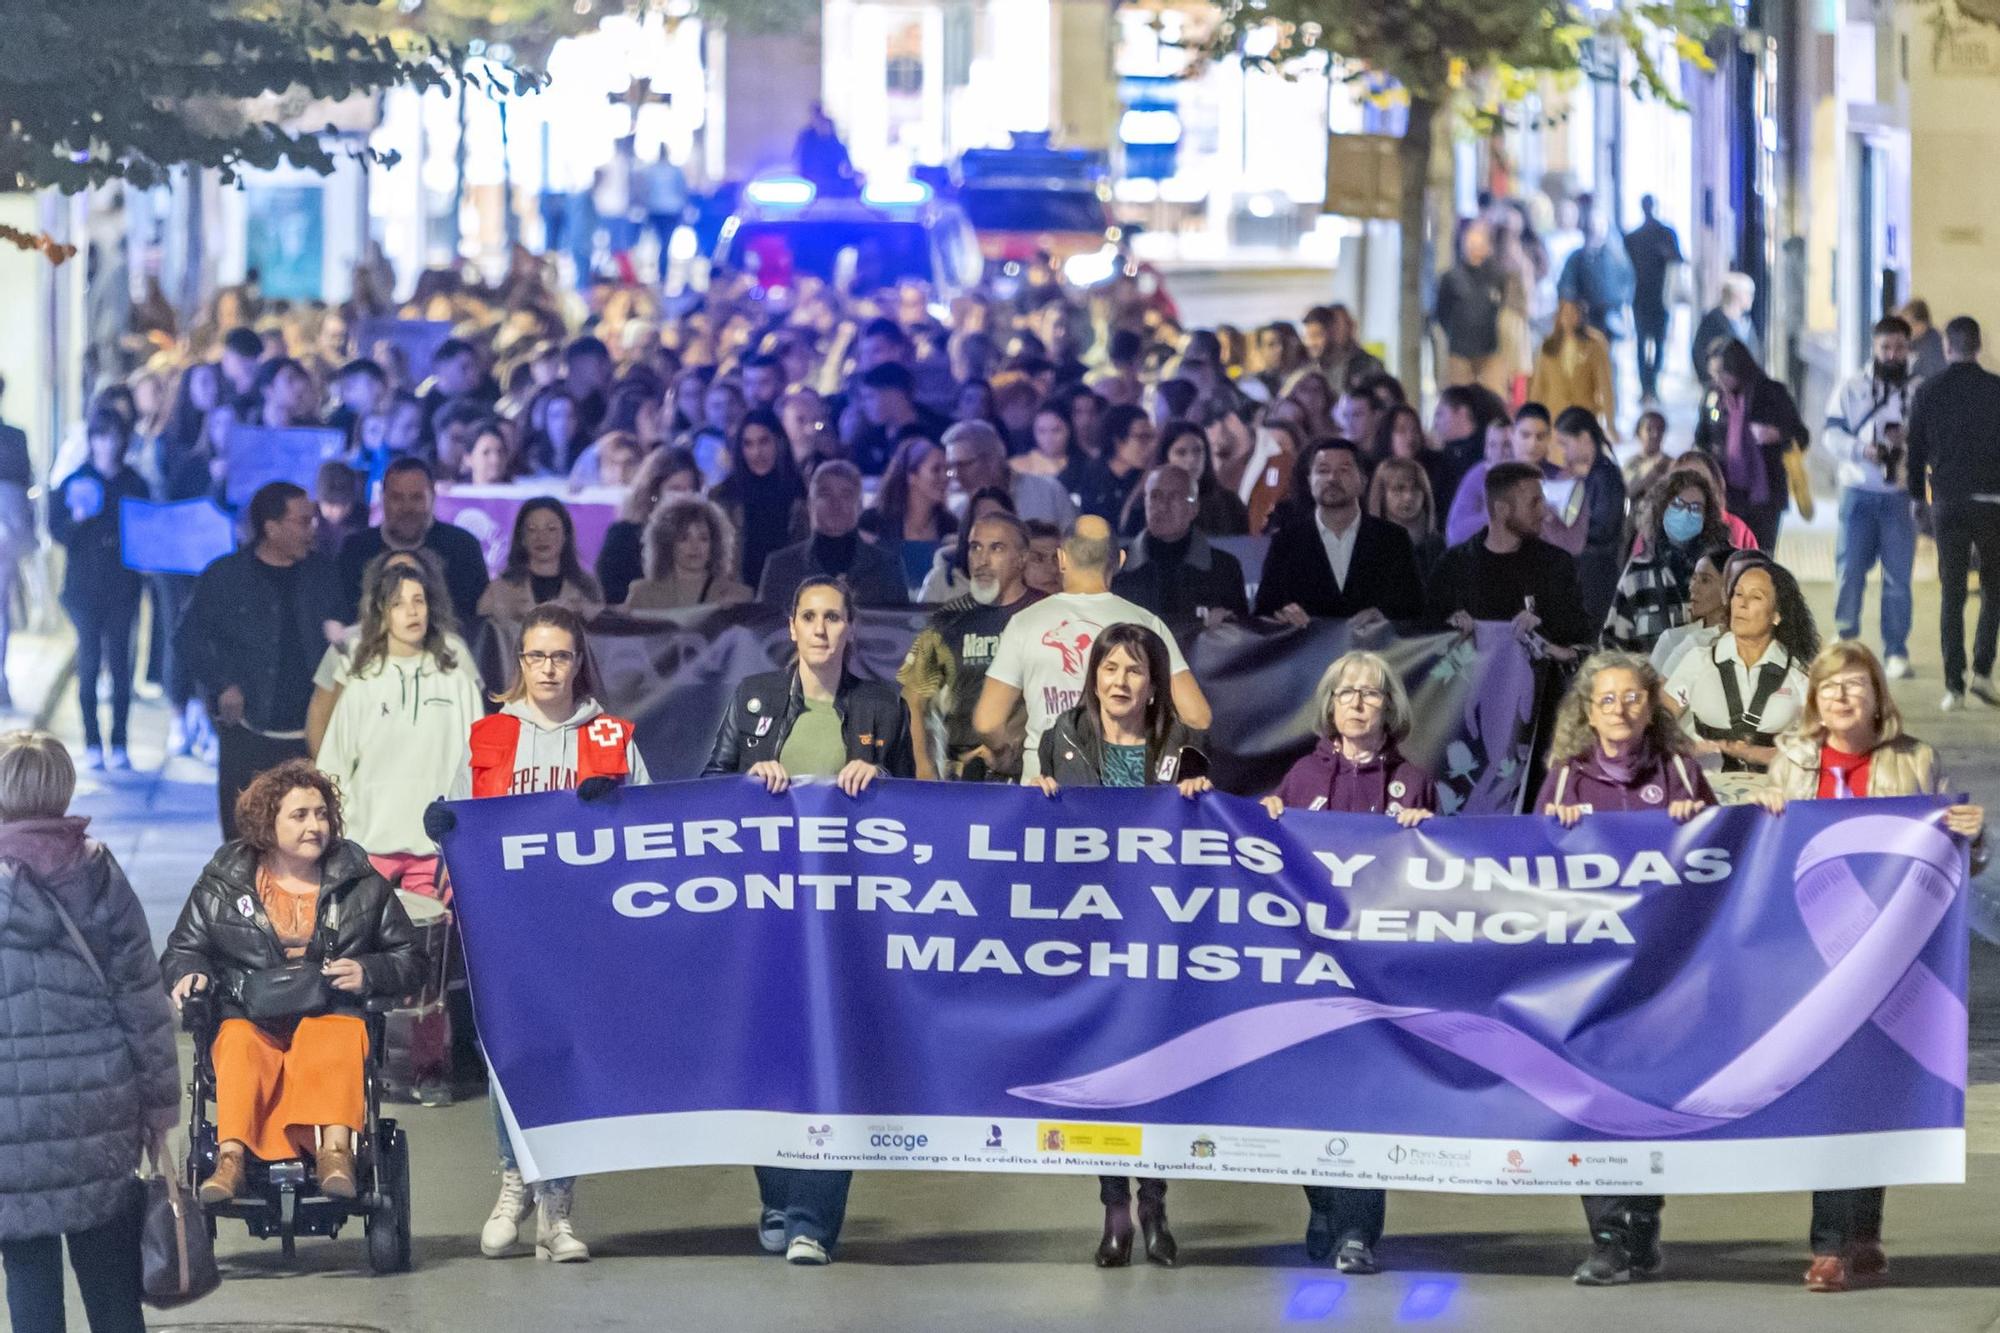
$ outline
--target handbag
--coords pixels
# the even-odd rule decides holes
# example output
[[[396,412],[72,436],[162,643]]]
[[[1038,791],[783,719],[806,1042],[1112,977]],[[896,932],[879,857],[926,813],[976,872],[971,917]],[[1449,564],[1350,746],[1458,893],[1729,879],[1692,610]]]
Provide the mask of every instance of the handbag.
[[[216,1290],[221,1280],[205,1216],[186,1194],[177,1170],[154,1154],[151,1163],[153,1173],[143,1180],[140,1252],[143,1300],[156,1309],[171,1309],[194,1301]]]
[[[1807,468],[1805,448],[1788,444],[1781,456],[1793,504],[1803,521],[1811,521],[1815,513],[1815,504]]]
[[[328,988],[316,963],[307,960],[244,973],[236,984],[236,999],[246,1016],[253,1020],[281,1020],[307,1016],[324,1011],[331,1004]]]

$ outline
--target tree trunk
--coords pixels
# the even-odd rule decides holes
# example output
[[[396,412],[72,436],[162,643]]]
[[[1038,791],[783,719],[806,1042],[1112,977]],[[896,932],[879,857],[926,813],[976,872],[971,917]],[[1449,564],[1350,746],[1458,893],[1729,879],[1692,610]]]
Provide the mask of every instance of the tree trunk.
[[[1401,322],[1396,372],[1413,400],[1421,395],[1422,349],[1427,316],[1423,301],[1427,198],[1437,106],[1433,101],[1413,96],[1409,104],[1406,128],[1400,144],[1400,257],[1399,305]]]

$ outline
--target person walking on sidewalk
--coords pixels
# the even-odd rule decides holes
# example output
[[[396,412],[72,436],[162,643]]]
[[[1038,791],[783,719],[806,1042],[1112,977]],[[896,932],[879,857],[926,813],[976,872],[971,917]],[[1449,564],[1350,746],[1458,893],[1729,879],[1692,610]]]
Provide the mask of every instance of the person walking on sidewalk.
[[[1666,339],[1670,322],[1669,287],[1674,272],[1684,261],[1679,238],[1673,228],[1659,220],[1654,196],[1646,193],[1639,201],[1644,221],[1624,238],[1634,277],[1632,308],[1636,347],[1636,364],[1644,407],[1657,407],[1659,377],[1664,364]]]
[[[1982,571],[1981,607],[1974,639],[1971,688],[1980,700],[2000,706],[1992,679],[2000,620],[2000,596],[1985,583],[2000,573],[2000,402],[2000,377],[1980,367],[1981,328],[1973,318],[1960,316],[1945,326],[1947,369],[1914,397],[1907,432],[1906,484],[1917,503],[1932,502],[1943,597],[1940,620],[1946,692],[1939,706],[1948,711],[1964,706],[1967,686],[1963,620],[1971,555],[1977,550]]]
[[[76,678],[87,764],[92,770],[131,769],[126,740],[133,681],[133,634],[142,588],[141,576],[123,565],[119,512],[124,499],[147,499],[149,486],[124,460],[132,438],[130,425],[115,411],[101,410],[92,415],[87,430],[89,459],[61,483],[49,504],[48,518],[51,536],[66,548],[67,558],[61,600],[77,635]],[[108,668],[111,682],[110,752],[107,758],[99,717],[98,682],[103,668]]]
[[[247,513],[252,544],[212,562],[198,578],[175,640],[217,723],[219,818],[225,842],[236,838],[236,799],[256,775],[290,758],[307,758],[306,725],[313,689],[313,671],[333,633],[339,634],[346,607],[333,563],[313,551],[316,508],[303,489],[288,482],[270,482],[254,493]]]
[[[143,908],[113,855],[85,833],[87,820],[66,816],[77,776],[63,745],[46,733],[16,732],[0,737],[0,995],[0,1085],[10,1089],[10,1114],[0,1118],[0,1256],[4,1256],[8,1313],[15,1333],[59,1333],[65,1326],[61,1262],[65,1242],[92,1333],[142,1333],[139,1214],[131,1199],[143,1147],[160,1159],[179,1110],[179,1078],[173,1020]]]
[[[1466,225],[1461,237],[1459,260],[1439,281],[1432,316],[1444,338],[1447,355],[1444,379],[1449,386],[1480,384],[1498,393],[1506,389],[1506,369],[1500,357],[1499,320],[1505,296],[1505,275],[1494,261],[1491,231],[1485,221],[1475,220]]]
[[[1910,326],[1901,318],[1888,315],[1873,327],[1872,361],[1836,387],[1828,403],[1823,438],[1828,452],[1838,464],[1841,492],[1836,554],[1838,585],[1835,618],[1838,639],[1859,641],[1866,583],[1871,568],[1879,561],[1882,571],[1880,620],[1886,676],[1894,681],[1912,674],[1906,645],[1912,617],[1912,571],[1917,536],[1914,509],[1903,474],[1907,451],[1905,433],[1917,380],[1910,371]]]

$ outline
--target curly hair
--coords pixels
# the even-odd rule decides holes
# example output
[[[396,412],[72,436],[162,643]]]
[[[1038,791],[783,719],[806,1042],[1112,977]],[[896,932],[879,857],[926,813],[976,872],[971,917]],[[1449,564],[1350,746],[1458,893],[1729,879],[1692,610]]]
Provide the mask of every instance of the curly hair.
[[[329,845],[345,836],[339,787],[332,777],[322,772],[308,759],[295,757],[257,775],[238,797],[235,806],[238,839],[259,853],[268,853],[276,847],[276,825],[284,801],[295,790],[309,789],[319,793],[325,800],[329,818]]]
[[[1771,636],[1802,669],[1818,655],[1821,640],[1812,611],[1795,576],[1786,568],[1764,555],[1741,562],[1729,576],[1725,597],[1732,601],[1737,587],[1745,575],[1754,571],[1763,571],[1772,582],[1775,598],[1776,622]]]
[[[1641,498],[1634,510],[1634,526],[1647,551],[1656,556],[1670,546],[1664,535],[1664,519],[1669,505],[1685,490],[1693,489],[1701,493],[1704,509],[1702,530],[1686,549],[1699,552],[1728,542],[1728,530],[1723,518],[1723,503],[1710,473],[1699,466],[1689,466],[1676,462]]]
[[[1590,721],[1596,676],[1612,669],[1631,672],[1640,679],[1651,700],[1650,716],[1644,734],[1644,746],[1654,755],[1662,758],[1690,753],[1693,747],[1671,712],[1664,706],[1664,679],[1645,656],[1621,651],[1601,651],[1585,660],[1557,709],[1547,761],[1552,770],[1588,752],[1596,737]]]
[[[715,503],[696,495],[671,494],[663,496],[647,523],[643,532],[644,572],[647,579],[657,581],[669,578],[673,572],[675,551],[685,534],[697,524],[705,524],[711,541],[707,575],[712,579],[724,579],[737,565],[734,528]]]

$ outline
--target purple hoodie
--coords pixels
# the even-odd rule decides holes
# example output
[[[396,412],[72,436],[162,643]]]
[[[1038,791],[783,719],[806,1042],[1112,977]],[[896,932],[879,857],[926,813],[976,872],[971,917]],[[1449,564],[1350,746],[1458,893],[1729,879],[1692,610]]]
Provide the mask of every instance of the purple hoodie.
[[[1538,814],[1551,804],[1578,805],[1593,813],[1663,810],[1676,801],[1692,799],[1714,804],[1716,799],[1703,773],[1691,757],[1663,760],[1649,754],[1641,757],[1634,765],[1629,779],[1622,781],[1608,769],[1600,750],[1594,742],[1590,752],[1563,762],[1549,771],[1533,808]]]
[[[1312,752],[1298,760],[1288,772],[1276,794],[1286,808],[1354,813],[1396,813],[1404,809],[1437,810],[1435,789],[1432,777],[1403,758],[1391,742],[1370,763],[1358,765],[1341,754],[1337,741],[1321,737]]]

